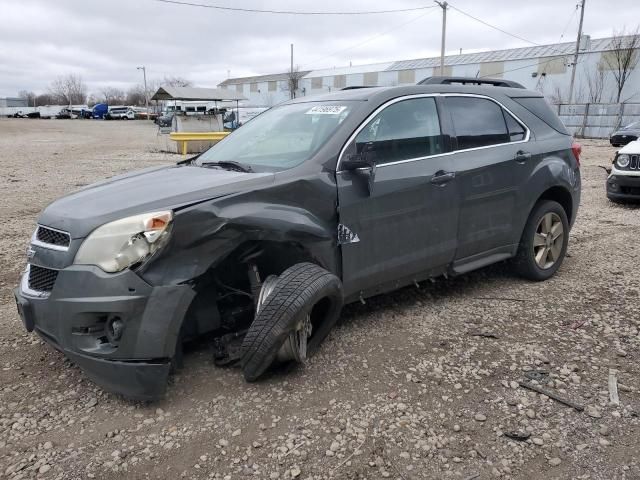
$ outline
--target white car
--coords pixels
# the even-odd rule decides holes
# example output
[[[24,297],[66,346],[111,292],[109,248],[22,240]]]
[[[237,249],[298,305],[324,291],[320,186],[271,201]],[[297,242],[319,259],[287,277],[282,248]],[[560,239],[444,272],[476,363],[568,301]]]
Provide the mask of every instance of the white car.
[[[640,140],[636,140],[629,143],[618,151],[613,161],[613,165],[606,184],[607,197],[613,202],[620,203],[640,201]]]
[[[131,120],[135,119],[135,111],[128,107],[119,108],[121,107],[116,107],[109,110],[105,118],[110,119],[116,119]]]

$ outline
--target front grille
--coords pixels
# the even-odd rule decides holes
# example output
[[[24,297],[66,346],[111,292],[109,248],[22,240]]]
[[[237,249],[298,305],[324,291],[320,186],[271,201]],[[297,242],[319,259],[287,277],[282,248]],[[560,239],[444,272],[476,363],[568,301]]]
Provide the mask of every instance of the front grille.
[[[630,158],[629,169],[633,170],[637,170],[640,169],[640,160],[639,155],[631,155]]]
[[[621,192],[622,193],[626,195],[636,195],[640,196],[640,187],[621,186],[620,188]]]
[[[42,226],[38,226],[36,234],[36,239],[41,242],[47,244],[53,245],[61,247],[68,247],[70,243],[70,234],[56,230],[46,227]]]
[[[30,265],[29,270],[28,285],[31,290],[42,292],[51,292],[55,283],[58,274],[57,270],[50,269],[34,265]]]

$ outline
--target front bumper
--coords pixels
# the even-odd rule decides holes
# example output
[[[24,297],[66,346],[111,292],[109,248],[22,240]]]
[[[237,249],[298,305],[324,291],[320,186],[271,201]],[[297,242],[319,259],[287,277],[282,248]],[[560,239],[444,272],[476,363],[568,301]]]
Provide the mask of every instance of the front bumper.
[[[614,135],[610,137],[610,144],[614,146],[619,145],[626,145],[632,141],[638,140],[636,139],[639,138],[635,135],[629,134],[630,135],[617,134],[619,135]]]
[[[640,176],[629,176],[612,174],[607,178],[606,185],[607,197],[614,200],[631,201],[640,201]]]
[[[194,294],[189,285],[151,286],[129,269],[116,274],[108,274],[96,267],[73,265],[58,271],[54,286],[48,296],[34,294],[23,279],[21,286],[14,291],[19,312],[26,329],[38,333],[45,341],[64,353],[73,361],[96,383],[108,391],[139,400],[155,400],[163,395],[183,319]],[[123,325],[121,338],[116,339],[108,333],[108,324],[116,319]]]

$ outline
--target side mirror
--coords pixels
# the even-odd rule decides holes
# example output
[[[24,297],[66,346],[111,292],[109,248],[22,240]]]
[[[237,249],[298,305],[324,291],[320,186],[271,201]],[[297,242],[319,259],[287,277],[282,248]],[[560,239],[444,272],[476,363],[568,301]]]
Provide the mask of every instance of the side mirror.
[[[347,157],[342,160],[341,165],[344,170],[350,171],[364,168],[372,170],[375,168],[376,163],[375,154],[372,143],[367,143],[361,153],[348,155]]]
[[[360,169],[364,169],[363,175],[367,176],[367,191],[370,196],[372,193],[375,180],[376,170],[376,154],[373,148],[373,144],[371,143],[366,144],[361,153],[357,154],[353,154],[348,156],[342,160],[341,165],[342,169],[346,171],[354,171]]]
[[[343,169],[348,171],[355,170],[362,168],[371,168],[371,163],[367,161],[365,154],[352,154],[343,159],[341,165]]]

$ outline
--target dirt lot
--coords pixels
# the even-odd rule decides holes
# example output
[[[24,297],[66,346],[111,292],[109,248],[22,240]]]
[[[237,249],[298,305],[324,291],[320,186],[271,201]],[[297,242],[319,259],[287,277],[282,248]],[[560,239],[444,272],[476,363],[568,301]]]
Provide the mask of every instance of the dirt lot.
[[[345,309],[342,322],[307,366],[279,372],[256,384],[245,383],[239,370],[215,368],[209,346],[202,345],[187,354],[185,369],[173,378],[165,401],[139,405],[105,393],[88,381],[74,365],[21,327],[11,294],[24,264],[24,253],[38,212],[56,197],[86,184],[123,171],[176,161],[178,156],[159,152],[165,146],[151,125],[140,122],[0,120],[0,180],[2,187],[0,248],[0,478],[84,478],[349,479],[362,478],[433,479],[544,478],[589,479],[640,478],[640,394],[639,365],[640,292],[639,259],[640,209],[609,204],[604,194],[604,166],[614,153],[606,142],[583,141],[583,199],[569,245],[569,255],[557,276],[545,283],[530,283],[512,276],[504,264],[461,277],[405,289]],[[525,371],[542,368],[550,373],[550,388],[587,407],[582,413],[517,385]],[[610,369],[617,370],[620,406],[610,405],[607,383]]]

